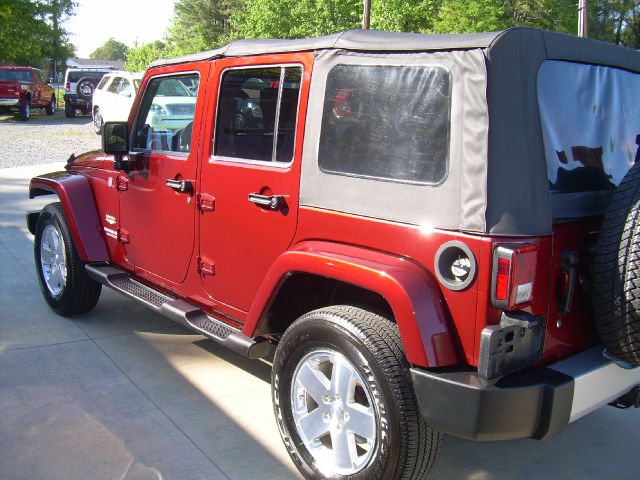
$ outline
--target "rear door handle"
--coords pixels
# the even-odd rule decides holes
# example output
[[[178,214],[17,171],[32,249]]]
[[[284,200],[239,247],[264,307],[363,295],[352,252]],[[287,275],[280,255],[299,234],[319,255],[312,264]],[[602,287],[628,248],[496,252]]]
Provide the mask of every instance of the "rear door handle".
[[[250,193],[248,196],[248,200],[256,205],[274,210],[280,209],[284,204],[284,196],[278,195],[271,195],[269,196],[256,193]]]

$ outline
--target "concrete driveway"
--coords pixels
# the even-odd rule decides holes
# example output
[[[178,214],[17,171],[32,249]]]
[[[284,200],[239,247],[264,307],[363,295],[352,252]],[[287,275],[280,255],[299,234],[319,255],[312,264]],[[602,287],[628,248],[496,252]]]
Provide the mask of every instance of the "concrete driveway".
[[[296,479],[296,472],[281,443],[272,415],[269,384],[270,364],[260,361],[249,361],[106,289],[94,311],[71,319],[57,316],[44,303],[36,281],[32,251],[32,237],[25,227],[24,212],[53,201],[52,197],[27,200],[28,178],[39,173],[61,169],[62,164],[0,169],[0,378],[0,479],[74,479]],[[569,426],[562,434],[543,442],[524,440],[508,442],[474,443],[447,437],[431,478],[440,480],[463,479],[640,479],[640,410],[622,411],[607,407]]]

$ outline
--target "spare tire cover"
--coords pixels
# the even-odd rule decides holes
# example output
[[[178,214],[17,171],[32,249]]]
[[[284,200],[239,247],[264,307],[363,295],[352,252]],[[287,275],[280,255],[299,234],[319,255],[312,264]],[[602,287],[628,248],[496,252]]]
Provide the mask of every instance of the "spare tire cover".
[[[636,163],[627,173],[614,193],[603,221],[597,244],[592,268],[593,298],[594,312],[598,333],[610,354],[634,366],[640,365],[640,163]]]
[[[90,77],[83,77],[78,81],[77,86],[77,92],[78,96],[87,100],[91,100],[93,92],[96,86],[96,80]]]

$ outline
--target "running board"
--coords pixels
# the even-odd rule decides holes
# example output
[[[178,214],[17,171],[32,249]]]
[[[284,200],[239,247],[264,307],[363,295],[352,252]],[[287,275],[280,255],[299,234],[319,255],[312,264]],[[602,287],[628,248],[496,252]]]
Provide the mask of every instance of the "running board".
[[[183,300],[177,299],[136,281],[127,273],[111,265],[105,264],[87,264],[85,268],[89,277],[98,282],[140,303],[170,319],[207,337],[251,359],[263,358],[269,354],[271,346],[267,339],[256,339],[246,336],[238,329],[232,327],[206,314],[199,308]]]

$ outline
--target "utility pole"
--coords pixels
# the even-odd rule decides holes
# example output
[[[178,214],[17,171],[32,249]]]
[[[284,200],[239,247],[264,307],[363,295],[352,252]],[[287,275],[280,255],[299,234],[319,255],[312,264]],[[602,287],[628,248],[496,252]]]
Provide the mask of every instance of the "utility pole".
[[[369,0],[364,0],[363,3],[363,29],[368,30],[370,27],[370,19],[371,1]]]
[[[588,21],[587,8],[587,0],[579,0],[578,7],[578,37],[588,37],[587,19]]]

